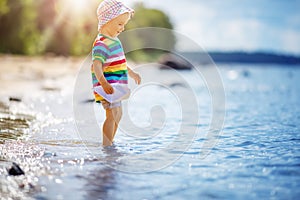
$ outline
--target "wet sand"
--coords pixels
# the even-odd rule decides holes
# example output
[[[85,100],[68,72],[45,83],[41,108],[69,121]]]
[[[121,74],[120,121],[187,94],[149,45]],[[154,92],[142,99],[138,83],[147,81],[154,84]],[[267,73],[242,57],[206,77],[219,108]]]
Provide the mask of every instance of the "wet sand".
[[[57,57],[49,56],[33,57],[17,56],[5,55],[1,55],[0,58],[0,76],[1,86],[0,95],[1,99],[10,97],[15,98],[21,98],[29,93],[36,92],[40,90],[52,90],[59,89],[58,80],[63,78],[67,76],[75,76],[80,66],[84,59],[80,57]]]
[[[51,120],[55,121],[52,112],[49,116],[50,111],[48,103],[43,98],[48,97],[54,94],[56,98],[61,96],[63,90],[68,90],[70,94],[72,90],[66,83],[72,84],[84,59],[79,57],[61,57],[47,56],[33,57],[4,55],[0,55],[0,80],[1,84],[0,97],[0,193],[1,198],[9,198],[18,199],[29,198],[32,194],[42,190],[37,181],[38,174],[51,174],[49,167],[46,163],[41,161],[46,156],[45,147],[40,146],[41,141],[36,141],[37,136],[43,133],[43,128],[54,122],[48,122]],[[10,178],[6,170],[10,167],[12,162],[18,163],[25,172],[25,176]],[[52,104],[56,105],[55,100]]]

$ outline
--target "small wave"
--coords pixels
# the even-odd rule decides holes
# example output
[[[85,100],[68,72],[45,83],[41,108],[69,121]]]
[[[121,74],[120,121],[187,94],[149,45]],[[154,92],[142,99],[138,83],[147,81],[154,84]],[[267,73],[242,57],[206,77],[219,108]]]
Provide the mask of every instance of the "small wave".
[[[276,163],[278,164],[263,164],[260,166],[271,168],[289,168],[296,167],[300,167],[300,163],[283,164],[282,164]]]
[[[192,168],[211,168],[216,167],[214,165],[210,165],[200,164],[189,164],[189,167]]]
[[[291,138],[290,141],[300,141],[300,138]]]
[[[256,143],[254,143],[251,141],[247,141],[243,142],[239,144],[235,145],[235,147],[243,147],[255,144]]]
[[[298,168],[296,169],[276,169],[272,170],[271,174],[273,175],[280,176],[289,176],[291,177],[300,176],[300,172],[299,172]]]
[[[225,159],[240,159],[241,157],[242,156],[230,155],[228,156],[226,156]]]
[[[81,140],[48,140],[46,141],[40,141],[40,145],[41,144],[52,146],[61,146],[72,147],[83,146],[81,145],[86,144]]]
[[[183,154],[188,155],[196,155],[201,153],[198,151],[186,151],[188,152],[184,152]]]

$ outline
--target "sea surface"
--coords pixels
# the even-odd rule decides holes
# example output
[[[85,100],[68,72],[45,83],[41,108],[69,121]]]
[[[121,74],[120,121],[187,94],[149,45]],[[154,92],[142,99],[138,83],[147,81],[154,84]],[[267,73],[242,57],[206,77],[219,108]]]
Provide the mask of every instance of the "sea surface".
[[[56,80],[56,88],[30,93],[20,100],[1,97],[0,102],[0,199],[129,199],[133,200],[138,199],[300,199],[300,83],[300,66],[276,65],[240,65],[236,64],[219,65],[216,72],[209,66],[200,66],[190,71],[162,70],[152,64],[144,64],[137,68],[143,79],[143,85],[137,86],[131,81],[132,96],[123,102],[123,117],[112,147],[105,148],[101,146],[101,127],[105,114],[100,104],[93,103],[89,81],[83,81],[87,71],[83,70],[78,77],[68,77]],[[24,176],[9,176],[7,171],[11,166],[14,161],[26,172]]]

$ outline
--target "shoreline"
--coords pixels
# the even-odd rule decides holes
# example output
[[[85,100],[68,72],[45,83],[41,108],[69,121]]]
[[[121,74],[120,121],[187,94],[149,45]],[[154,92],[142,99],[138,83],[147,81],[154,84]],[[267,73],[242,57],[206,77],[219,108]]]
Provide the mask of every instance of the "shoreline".
[[[29,90],[30,95],[39,91],[46,90],[58,90],[62,87],[59,83],[60,79],[64,79],[66,77],[75,77],[79,69],[85,58],[81,57],[55,57],[49,56],[29,57],[25,56],[5,55],[0,55],[0,71],[1,69],[0,79],[2,86],[0,93],[0,99],[7,97],[16,98],[21,98],[27,95]]]

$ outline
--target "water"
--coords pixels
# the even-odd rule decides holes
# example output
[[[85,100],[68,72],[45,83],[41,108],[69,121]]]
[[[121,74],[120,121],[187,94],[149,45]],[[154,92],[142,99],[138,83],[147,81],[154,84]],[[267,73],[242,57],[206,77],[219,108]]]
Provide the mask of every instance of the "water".
[[[35,95],[24,97],[24,102],[1,102],[0,107],[1,141],[0,168],[0,192],[2,198],[69,199],[298,199],[300,183],[300,135],[299,131],[300,107],[300,87],[298,83],[300,68],[287,66],[222,65],[219,69],[224,84],[226,99],[226,115],[222,135],[212,137],[217,144],[211,148],[204,149],[205,141],[209,140],[207,134],[213,113],[211,97],[203,79],[194,72],[186,72],[172,73],[149,68],[140,71],[145,78],[151,80],[162,80],[160,84],[150,84],[141,89],[135,90],[128,108],[131,125],[124,117],[113,147],[105,149],[99,146],[100,135],[94,135],[88,131],[77,133],[72,109],[72,90],[63,87],[58,91],[41,91]],[[27,175],[19,177],[8,177],[5,169],[15,160],[24,170]],[[96,117],[99,122],[105,117],[103,111],[95,106]],[[155,163],[159,163],[160,169],[145,173],[134,173],[144,169],[156,169]],[[176,148],[160,153],[169,144],[175,144]],[[196,95],[196,100],[192,103],[190,91]],[[184,137],[177,137],[182,126]],[[82,101],[83,106],[93,105],[87,101]],[[143,155],[138,159],[129,159],[138,155]],[[186,151],[181,151],[182,146],[188,146]],[[70,77],[62,81],[68,82],[73,79]],[[152,152],[159,156],[150,156]],[[203,157],[203,152],[209,153]]]

